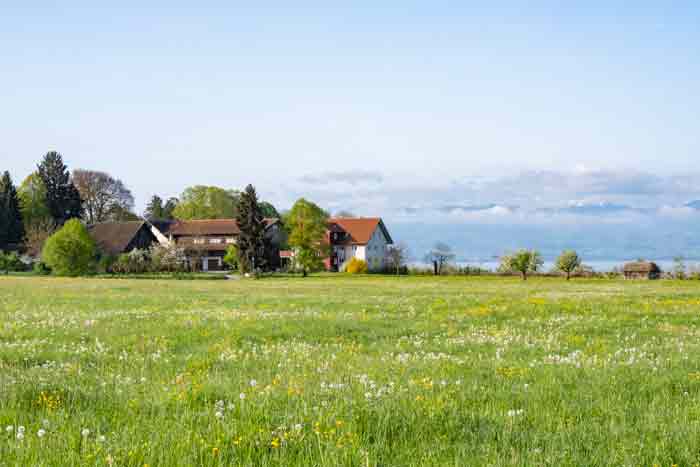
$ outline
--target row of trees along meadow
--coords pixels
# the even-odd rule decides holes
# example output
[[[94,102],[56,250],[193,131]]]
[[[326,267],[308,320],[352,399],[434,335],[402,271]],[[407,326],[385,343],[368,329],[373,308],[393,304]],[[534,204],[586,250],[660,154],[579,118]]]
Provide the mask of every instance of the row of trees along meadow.
[[[17,188],[9,172],[5,171],[0,179],[0,270],[23,266],[17,252],[26,252],[29,256],[56,259],[56,254],[43,255],[48,239],[73,220],[78,220],[65,229],[64,237],[72,238],[71,246],[86,245],[84,236],[89,236],[85,225],[107,222],[133,221],[141,219],[134,211],[134,197],[123,181],[105,172],[81,169],[70,171],[59,152],[49,151],[41,160],[34,171]],[[180,198],[170,197],[165,200],[156,194],[150,199],[144,217],[152,221],[178,219],[183,220],[237,218],[243,227],[240,265],[243,270],[253,270],[263,265],[263,257],[260,252],[264,227],[263,218],[279,218],[280,214],[271,203],[258,200],[251,185],[242,192],[210,186],[194,186],[185,189]],[[58,255],[70,256],[66,242],[55,242]],[[84,271],[84,263],[81,258],[73,257],[74,262]],[[57,266],[62,272],[72,274],[77,272]]]

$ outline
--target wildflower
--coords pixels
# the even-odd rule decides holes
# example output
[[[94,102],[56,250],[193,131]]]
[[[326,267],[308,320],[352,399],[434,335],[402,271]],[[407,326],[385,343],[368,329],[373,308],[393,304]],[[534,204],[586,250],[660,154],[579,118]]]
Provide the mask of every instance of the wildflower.
[[[273,438],[273,440],[271,442],[271,447],[274,448],[279,448],[280,444],[280,442],[279,438]]]
[[[232,402],[229,402],[228,406],[227,404],[227,409],[230,411],[234,410],[235,406]]]
[[[257,385],[257,381],[255,379],[251,379],[249,384],[250,384],[251,387],[256,387]]]
[[[12,425],[8,425],[6,428],[6,432],[9,433],[13,432],[14,431],[14,427]]]
[[[297,431],[301,431],[303,427],[303,425],[299,423],[297,423],[294,427],[295,430]]]
[[[42,422],[43,427],[45,428],[49,428],[50,424],[50,423],[48,419],[44,419]]]
[[[22,435],[25,431],[25,427],[20,425],[17,429],[18,433],[22,433]]]
[[[88,437],[90,434],[90,430],[86,428],[84,428],[81,433],[83,437]]]
[[[101,443],[104,443],[106,441],[106,437],[105,435],[101,435],[98,437],[98,441]]]
[[[213,448],[212,449],[212,455],[217,456],[219,452],[219,448],[215,447]]]
[[[245,400],[246,396],[246,394],[244,393],[240,393],[239,397],[241,400]]]
[[[222,419],[224,416],[223,412],[219,411],[218,410],[215,414],[215,417],[218,419]]]
[[[524,410],[523,409],[519,409],[517,410],[509,410],[507,413],[508,417],[514,417],[522,415],[524,412]]]
[[[43,429],[39,429],[37,433],[37,436],[40,438],[44,437],[46,433],[47,432]]]
[[[22,432],[18,432],[16,436],[17,440],[21,441],[22,440],[24,439],[24,433]]]

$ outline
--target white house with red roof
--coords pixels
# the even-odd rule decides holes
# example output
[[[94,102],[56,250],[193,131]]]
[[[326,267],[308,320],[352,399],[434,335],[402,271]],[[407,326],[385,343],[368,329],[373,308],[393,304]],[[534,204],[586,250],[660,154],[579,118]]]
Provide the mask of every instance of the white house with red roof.
[[[386,266],[387,248],[394,242],[381,218],[349,217],[333,217],[328,219],[328,240],[331,247],[331,255],[326,262],[327,269],[334,271],[342,271],[344,264],[354,257],[367,262],[368,270],[381,270]]]

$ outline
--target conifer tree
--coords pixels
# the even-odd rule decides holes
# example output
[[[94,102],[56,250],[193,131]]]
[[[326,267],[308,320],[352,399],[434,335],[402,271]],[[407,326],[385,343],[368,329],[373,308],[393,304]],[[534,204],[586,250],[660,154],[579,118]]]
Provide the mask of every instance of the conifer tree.
[[[265,225],[263,216],[260,207],[258,203],[256,191],[252,185],[248,185],[243,193],[241,193],[238,205],[238,213],[236,218],[240,232],[238,239],[239,266],[242,273],[250,272],[264,267],[264,237]]]
[[[71,180],[69,171],[63,162],[61,154],[55,151],[50,151],[45,155],[43,160],[38,166],[37,172],[45,187],[46,191],[46,202],[50,213],[56,225],[62,226],[69,219],[82,217],[82,203],[79,192]]]
[[[9,172],[5,171],[0,180],[0,250],[6,250],[10,245],[16,246],[24,242],[25,235],[25,231],[22,219],[19,200],[16,188],[13,183]]]

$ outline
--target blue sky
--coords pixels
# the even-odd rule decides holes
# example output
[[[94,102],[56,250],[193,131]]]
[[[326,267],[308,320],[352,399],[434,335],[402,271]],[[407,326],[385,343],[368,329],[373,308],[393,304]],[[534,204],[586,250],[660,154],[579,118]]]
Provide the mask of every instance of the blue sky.
[[[3,7],[0,17],[0,169],[9,169],[17,180],[27,175],[47,149],[60,150],[71,167],[105,170],[123,179],[135,194],[140,209],[151,194],[176,195],[187,185],[203,183],[237,188],[252,181],[263,195],[285,208],[302,193],[333,209],[348,208],[363,214],[381,214],[401,222],[420,222],[427,218],[447,223],[524,222],[543,216],[571,223],[587,220],[570,206],[630,207],[630,217],[662,212],[694,216],[683,204],[700,198],[698,171],[700,87],[700,5],[696,2],[597,2],[460,2],[352,2],[341,6],[326,2],[256,2],[255,6],[233,2],[123,2],[107,8],[91,2],[25,2]]]

